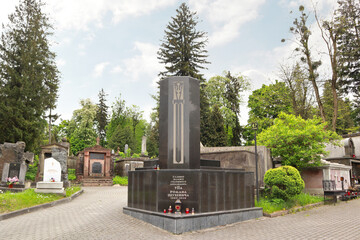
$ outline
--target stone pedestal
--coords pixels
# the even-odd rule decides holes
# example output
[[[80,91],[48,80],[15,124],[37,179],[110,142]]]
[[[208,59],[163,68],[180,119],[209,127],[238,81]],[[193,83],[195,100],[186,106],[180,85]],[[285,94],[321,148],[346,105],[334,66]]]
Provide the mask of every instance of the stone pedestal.
[[[52,193],[61,194],[65,195],[66,194],[64,189],[63,186],[63,182],[37,182],[35,192],[38,193]]]

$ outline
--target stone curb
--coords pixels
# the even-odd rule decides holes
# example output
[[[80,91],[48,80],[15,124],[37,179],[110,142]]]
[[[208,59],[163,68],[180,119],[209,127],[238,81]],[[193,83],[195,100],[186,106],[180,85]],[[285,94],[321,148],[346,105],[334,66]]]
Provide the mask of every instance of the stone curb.
[[[72,196],[62,199],[47,203],[42,204],[31,207],[18,210],[9,213],[1,214],[0,215],[0,221],[10,218],[14,217],[27,213],[33,212],[38,210],[47,208],[52,207],[56,205],[61,204],[72,201],[74,199],[84,192],[84,191],[82,188],[81,190],[73,194]]]
[[[319,203],[310,204],[305,206],[297,207],[287,210],[278,211],[270,214],[265,212],[262,214],[266,217],[270,217],[271,218],[281,216],[288,214],[297,212],[305,210],[322,205],[324,205],[324,203],[322,202],[317,202]]]

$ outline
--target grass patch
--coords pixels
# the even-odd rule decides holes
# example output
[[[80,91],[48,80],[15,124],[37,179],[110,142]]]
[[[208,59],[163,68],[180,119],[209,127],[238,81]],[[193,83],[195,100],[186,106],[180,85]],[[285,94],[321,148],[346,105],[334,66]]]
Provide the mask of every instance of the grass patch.
[[[119,184],[123,186],[127,186],[128,184],[128,178],[126,175],[125,177],[115,176],[113,179],[113,184]]]
[[[64,196],[57,194],[49,194],[35,193],[34,189],[28,189],[22,192],[16,193],[7,191],[0,195],[0,214],[14,211],[46,203],[58,200],[64,198]],[[80,190],[80,187],[72,187],[66,188],[66,198],[67,197]]]
[[[290,209],[294,207],[304,206],[310,204],[321,202],[323,201],[323,197],[317,196],[313,196],[309,194],[305,193],[300,193],[300,194],[291,198],[286,201],[285,201],[281,199],[270,199],[265,196],[260,198],[260,201],[255,203],[256,207],[262,207],[264,212],[269,214],[277,211]]]

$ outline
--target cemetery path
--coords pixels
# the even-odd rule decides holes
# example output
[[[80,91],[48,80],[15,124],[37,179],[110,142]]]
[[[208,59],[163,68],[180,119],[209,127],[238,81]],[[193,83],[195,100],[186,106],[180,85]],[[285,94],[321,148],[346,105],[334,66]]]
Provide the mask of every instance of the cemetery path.
[[[190,239],[276,239],[359,239],[360,231],[358,225],[360,217],[360,199],[333,205],[318,207],[310,210],[275,218],[262,218],[234,224],[179,235],[175,235],[136,219],[122,213],[122,207],[126,206],[127,196],[127,187],[85,187],[82,195],[70,202],[12,218],[0,221],[0,239],[19,239],[23,240],[28,239],[118,239]]]

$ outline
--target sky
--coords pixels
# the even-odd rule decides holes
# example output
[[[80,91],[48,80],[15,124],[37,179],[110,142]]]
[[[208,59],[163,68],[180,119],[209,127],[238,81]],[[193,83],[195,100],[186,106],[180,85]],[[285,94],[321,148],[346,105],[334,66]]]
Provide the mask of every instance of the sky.
[[[156,103],[151,97],[157,90],[158,73],[165,68],[157,59],[157,53],[167,25],[176,14],[176,10],[182,2],[186,2],[192,11],[196,12],[199,19],[197,30],[207,32],[208,40],[207,48],[209,62],[201,72],[208,79],[217,75],[222,75],[224,71],[244,75],[250,80],[252,89],[242,94],[243,102],[240,107],[240,124],[247,124],[248,115],[247,100],[252,91],[259,88],[264,84],[268,85],[278,79],[279,65],[290,63],[290,58],[296,45],[289,29],[294,19],[299,16],[298,6],[303,4],[309,11],[314,3],[320,16],[326,18],[333,12],[337,0],[255,0],[189,0],[185,1],[165,0],[41,0],[46,4],[42,11],[48,15],[54,28],[51,50],[57,54],[56,61],[61,77],[57,107],[54,112],[60,115],[61,119],[71,120],[73,111],[80,108],[80,100],[90,98],[93,103],[98,103],[98,92],[103,88],[107,96],[107,105],[111,106],[115,99],[120,97],[126,101],[126,106],[137,105],[143,112],[143,117],[149,121],[151,112]],[[312,31],[311,44],[317,57],[323,59],[323,70],[325,78],[327,62],[319,30],[311,17]],[[0,0],[0,22],[6,24],[10,13],[14,12],[19,0]],[[288,40],[281,42],[283,38]]]

